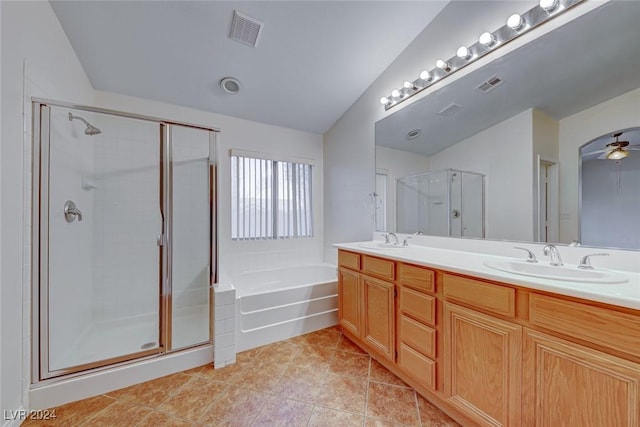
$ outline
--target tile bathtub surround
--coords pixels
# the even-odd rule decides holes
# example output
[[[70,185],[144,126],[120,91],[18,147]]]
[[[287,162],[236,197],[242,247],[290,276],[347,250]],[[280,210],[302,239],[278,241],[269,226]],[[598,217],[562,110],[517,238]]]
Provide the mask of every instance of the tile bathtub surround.
[[[29,420],[22,425],[101,426],[242,426],[391,427],[413,426],[424,427],[454,427],[456,423],[342,335],[337,326],[243,352],[237,355],[237,363],[218,369],[207,365],[55,408],[57,419],[48,422]]]
[[[231,284],[219,284],[214,287],[214,301],[215,311],[214,334],[215,346],[214,357],[214,366],[217,368],[222,368],[228,365],[235,363],[236,359],[235,334],[236,312],[236,290]]]

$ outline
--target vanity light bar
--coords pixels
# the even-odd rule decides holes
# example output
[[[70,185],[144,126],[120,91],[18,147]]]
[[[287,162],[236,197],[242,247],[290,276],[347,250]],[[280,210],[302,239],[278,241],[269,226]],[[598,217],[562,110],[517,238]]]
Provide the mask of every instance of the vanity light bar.
[[[380,103],[388,110],[427,88],[510,41],[550,20],[584,0],[540,0],[539,4],[522,14],[514,14],[510,16],[506,24],[491,33],[487,32],[482,33],[478,41],[470,46],[461,46],[453,57],[447,60],[439,58],[434,69],[422,71],[417,79],[413,81],[405,81],[401,89],[394,89],[389,96],[380,97]]]

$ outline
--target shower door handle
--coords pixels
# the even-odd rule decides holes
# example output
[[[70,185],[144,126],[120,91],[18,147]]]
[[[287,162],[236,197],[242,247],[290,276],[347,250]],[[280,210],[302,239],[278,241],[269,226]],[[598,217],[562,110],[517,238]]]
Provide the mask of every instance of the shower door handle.
[[[77,218],[79,222],[83,220],[82,213],[76,206],[74,202],[70,200],[67,200],[64,205],[64,214],[66,222],[71,223]]]

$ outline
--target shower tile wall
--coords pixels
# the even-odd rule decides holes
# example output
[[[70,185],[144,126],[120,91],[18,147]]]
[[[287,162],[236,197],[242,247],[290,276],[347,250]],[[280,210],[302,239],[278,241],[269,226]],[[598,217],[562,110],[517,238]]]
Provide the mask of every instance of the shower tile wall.
[[[108,321],[125,317],[149,315],[156,316],[158,312],[159,272],[159,253],[156,239],[161,232],[159,173],[160,145],[158,124],[130,119],[101,115],[96,124],[104,132],[96,139],[94,157],[95,173],[86,186],[93,186],[95,217],[93,232],[93,255],[94,321]]]
[[[49,249],[49,277],[51,289],[49,296],[49,329],[52,335],[49,350],[52,368],[61,367],[77,340],[91,323],[92,315],[93,290],[91,285],[93,248],[91,244],[94,219],[94,193],[83,189],[82,184],[83,179],[90,174],[94,166],[94,140],[84,134],[84,125],[76,121],[70,123],[67,116],[69,110],[58,108],[51,108],[50,184]],[[66,200],[73,200],[83,214],[83,221],[68,223],[64,220],[63,206]],[[85,118],[94,120],[89,114]]]

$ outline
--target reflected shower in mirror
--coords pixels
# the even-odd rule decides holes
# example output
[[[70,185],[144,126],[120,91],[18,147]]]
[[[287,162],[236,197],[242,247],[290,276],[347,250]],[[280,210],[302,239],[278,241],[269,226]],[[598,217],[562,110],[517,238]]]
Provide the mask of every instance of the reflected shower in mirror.
[[[403,233],[423,232],[428,235],[466,237],[484,237],[484,175],[476,173],[453,170],[441,170],[399,178],[396,182],[397,231]]]
[[[606,246],[630,249],[640,247],[640,233],[637,228],[640,223],[640,153],[640,127],[618,131],[595,139],[581,147],[581,206],[580,237],[582,242],[587,245]]]

